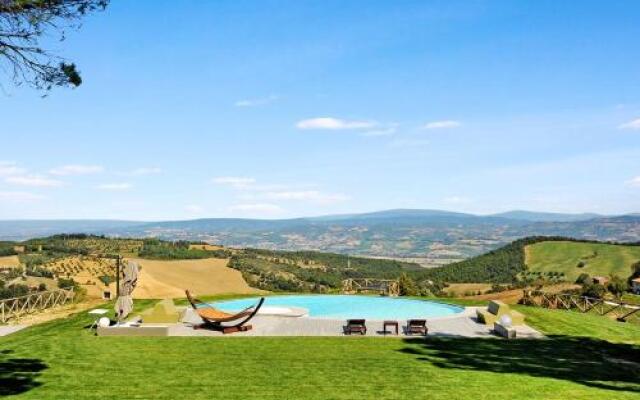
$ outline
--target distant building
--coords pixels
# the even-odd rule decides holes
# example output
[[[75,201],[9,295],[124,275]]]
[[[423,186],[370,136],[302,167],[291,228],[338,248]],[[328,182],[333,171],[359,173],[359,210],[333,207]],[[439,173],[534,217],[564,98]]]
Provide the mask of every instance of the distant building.
[[[598,276],[594,276],[592,279],[595,284],[606,285],[609,281],[610,280],[608,277]]]
[[[21,254],[25,253],[25,246],[19,245],[21,246],[14,246],[13,250],[14,250],[16,253]]]
[[[636,278],[631,280],[631,289],[633,293],[640,295],[640,278]]]

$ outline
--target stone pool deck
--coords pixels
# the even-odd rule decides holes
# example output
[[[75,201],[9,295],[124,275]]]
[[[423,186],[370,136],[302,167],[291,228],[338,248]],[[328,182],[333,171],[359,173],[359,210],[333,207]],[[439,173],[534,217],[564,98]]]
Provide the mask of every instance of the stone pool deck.
[[[11,334],[19,331],[27,327],[26,325],[2,325],[4,326],[0,326],[0,337],[3,336],[7,336]]]
[[[262,316],[258,315],[250,323],[254,328],[247,332],[242,332],[224,336],[230,337],[251,336],[344,336],[343,330],[344,320],[303,317]],[[496,337],[492,332],[492,328],[476,321],[476,307],[466,307],[464,312],[451,316],[426,319],[429,330],[429,336],[476,337]],[[203,329],[194,330],[192,325],[199,324],[203,321],[191,309],[187,309],[182,323],[170,327],[169,336],[223,336],[222,333]],[[517,333],[517,338],[543,338],[542,334],[530,327],[525,325],[516,327]],[[385,337],[382,333],[383,321],[367,320],[368,337]],[[403,330],[406,321],[398,320],[401,335],[387,334],[387,338],[404,337]],[[361,335],[353,335],[357,338]]]

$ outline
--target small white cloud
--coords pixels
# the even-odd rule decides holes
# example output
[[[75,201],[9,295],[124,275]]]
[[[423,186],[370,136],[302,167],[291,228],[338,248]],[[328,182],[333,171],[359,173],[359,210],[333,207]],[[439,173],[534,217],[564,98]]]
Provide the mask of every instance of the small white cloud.
[[[278,100],[279,96],[275,95],[272,95],[262,98],[244,99],[234,102],[234,106],[239,107],[252,107],[270,104]]]
[[[102,184],[97,186],[96,188],[100,190],[111,191],[125,191],[130,189],[134,186],[133,185],[129,183],[109,183],[105,184]]]
[[[60,176],[79,175],[86,175],[100,173],[104,171],[104,167],[97,165],[66,165],[59,167],[55,168],[49,171],[51,174]]]
[[[342,130],[365,129],[370,129],[375,127],[379,124],[375,123],[377,122],[369,121],[345,120],[331,117],[319,117],[299,121],[295,124],[298,129],[309,130]]]
[[[621,129],[636,130],[640,130],[640,118],[633,120],[626,123],[621,124],[618,128]]]
[[[39,187],[59,187],[63,185],[61,181],[37,175],[26,175],[24,176],[11,176],[5,179],[6,182],[12,184],[24,186]]]
[[[4,161],[0,161],[0,176],[6,176],[19,175],[23,174],[27,172],[26,169],[18,167],[16,163],[14,162]]]
[[[254,204],[240,204],[229,207],[229,211],[233,213],[237,213],[250,215],[267,216],[281,214],[284,210],[279,206],[274,204],[260,203],[256,203]]]
[[[245,189],[249,187],[257,182],[254,178],[244,177],[235,177],[227,176],[225,177],[217,177],[212,179],[212,183],[222,185],[227,185],[237,189]]]
[[[637,176],[631,179],[626,182],[628,186],[636,187],[640,187],[640,176]]]
[[[47,198],[41,195],[28,192],[12,191],[0,191],[0,201],[15,202],[32,201],[36,201],[41,200]]]
[[[313,190],[306,191],[292,191],[270,192],[265,194],[265,198],[272,200],[283,200],[306,201],[310,201],[325,204],[330,204],[348,200],[350,197],[343,194],[324,193]]]
[[[143,168],[138,168],[131,171],[130,171],[129,175],[136,176],[141,176],[158,174],[162,173],[162,169],[157,167],[141,167]]]
[[[457,204],[455,205],[464,204],[468,204],[472,202],[472,200],[468,198],[459,196],[451,196],[443,199],[444,202],[450,204]]]
[[[452,120],[443,120],[441,121],[435,121],[426,123],[422,128],[423,129],[429,130],[434,129],[447,129],[456,128],[462,126],[462,123],[458,121]]]

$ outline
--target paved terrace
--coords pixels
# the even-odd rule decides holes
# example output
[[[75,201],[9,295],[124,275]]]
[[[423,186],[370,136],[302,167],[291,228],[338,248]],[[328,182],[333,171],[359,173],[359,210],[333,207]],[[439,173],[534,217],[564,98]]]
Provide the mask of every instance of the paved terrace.
[[[258,315],[250,323],[253,327],[251,331],[235,333],[227,336],[344,336],[343,329],[345,321],[341,320],[306,317],[296,317],[262,316]],[[463,312],[452,316],[433,318],[426,320],[430,336],[486,337],[496,337],[491,331],[491,327],[476,322],[476,307],[466,307]],[[222,336],[222,333],[203,329],[194,330],[192,325],[199,324],[203,321],[191,309],[187,309],[183,319],[184,323],[172,326],[169,333],[170,336]],[[383,337],[382,332],[383,320],[367,320],[368,336],[374,336]],[[516,327],[518,338],[540,338],[544,335],[525,325]],[[406,321],[398,319],[401,337]],[[388,334],[387,337],[396,337]]]
[[[2,325],[4,326],[0,326],[0,337],[2,336],[6,336],[26,328],[26,325]]]

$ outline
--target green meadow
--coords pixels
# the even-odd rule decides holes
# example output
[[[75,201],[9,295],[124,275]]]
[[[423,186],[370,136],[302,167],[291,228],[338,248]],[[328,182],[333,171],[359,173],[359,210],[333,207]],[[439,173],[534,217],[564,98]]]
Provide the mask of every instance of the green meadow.
[[[93,319],[84,313],[33,327],[0,339],[0,395],[18,399],[182,399],[216,399],[227,398],[250,399],[405,399],[409,398],[430,399],[640,399],[640,328],[596,316],[564,311],[517,307],[526,314],[530,324],[548,335],[548,339],[533,341],[526,340],[470,339],[449,337],[421,339],[363,337],[304,338],[234,337],[170,337],[164,338],[98,337],[86,329]],[[151,301],[138,301],[138,310],[151,305]]]
[[[632,246],[597,243],[584,243],[564,241],[550,241],[532,244],[526,247],[526,261],[529,271],[536,272],[564,272],[568,281],[574,281],[582,272],[592,276],[606,276],[615,275],[625,278],[631,275],[631,265],[640,260],[640,246]]]

